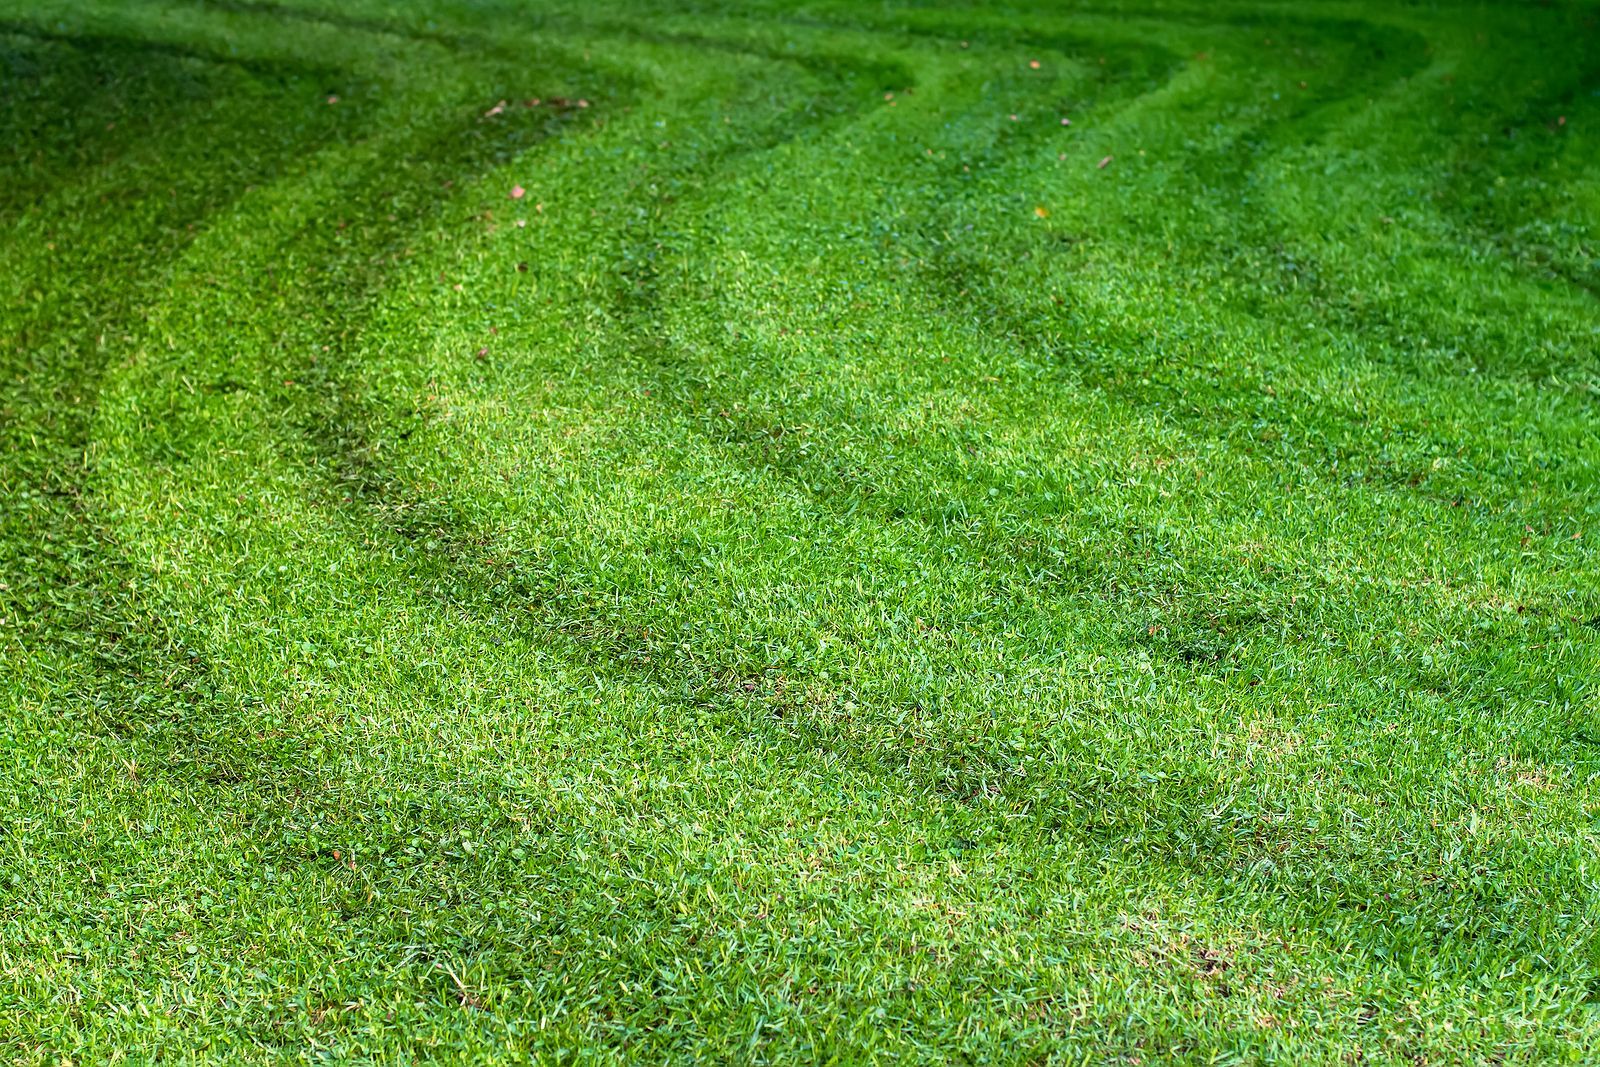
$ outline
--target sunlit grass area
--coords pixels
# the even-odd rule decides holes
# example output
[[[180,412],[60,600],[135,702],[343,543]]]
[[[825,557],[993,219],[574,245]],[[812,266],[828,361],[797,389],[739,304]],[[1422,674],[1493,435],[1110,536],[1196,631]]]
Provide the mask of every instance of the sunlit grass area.
[[[0,1052],[19,1063],[220,1060],[842,1063],[1550,1063],[1600,1059],[1600,36],[1592,5],[1203,2],[1039,4],[0,0]]]

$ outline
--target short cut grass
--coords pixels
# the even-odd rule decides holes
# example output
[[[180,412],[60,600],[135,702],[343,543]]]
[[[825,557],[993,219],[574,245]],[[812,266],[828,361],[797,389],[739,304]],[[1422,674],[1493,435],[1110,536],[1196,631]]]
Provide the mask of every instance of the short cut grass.
[[[0,1054],[23,1063],[220,1060],[1527,1064],[1598,1059],[1600,735],[1600,34],[1592,5],[1154,0],[1015,4],[217,0],[0,0]]]

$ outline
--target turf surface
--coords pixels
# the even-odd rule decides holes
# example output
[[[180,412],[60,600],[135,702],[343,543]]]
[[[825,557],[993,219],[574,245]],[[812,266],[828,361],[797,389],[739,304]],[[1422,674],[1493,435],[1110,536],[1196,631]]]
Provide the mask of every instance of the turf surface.
[[[1529,1063],[1600,1058],[1600,305],[1600,32],[1592,6],[1137,1],[1075,5],[749,4],[0,0],[0,1053],[13,1060],[691,1059],[732,1062]]]

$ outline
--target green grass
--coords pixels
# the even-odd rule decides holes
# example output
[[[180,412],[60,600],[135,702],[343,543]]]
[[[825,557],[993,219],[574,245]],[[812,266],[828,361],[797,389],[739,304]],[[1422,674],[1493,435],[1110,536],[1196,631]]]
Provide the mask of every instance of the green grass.
[[[1600,12],[1588,5],[1155,1],[1036,5],[255,0],[0,0],[0,1056],[22,1063],[215,1060],[1425,1064],[1595,1062],[1600,1051]]]

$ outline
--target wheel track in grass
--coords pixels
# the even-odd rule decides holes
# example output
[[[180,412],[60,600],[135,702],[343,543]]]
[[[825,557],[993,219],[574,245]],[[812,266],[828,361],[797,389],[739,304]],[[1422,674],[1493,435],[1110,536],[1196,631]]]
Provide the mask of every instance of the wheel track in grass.
[[[203,737],[198,737],[193,734],[181,733],[172,740],[181,747],[186,742],[203,741]],[[322,453],[334,454],[335,457],[340,452],[339,448],[334,448],[330,451],[326,446],[318,446],[318,451],[322,451]],[[349,474],[349,464],[346,462],[334,462],[334,467],[345,467],[347,476]],[[270,754],[257,749],[254,753],[246,753],[246,755],[255,755],[259,757]],[[267,768],[267,776],[271,777],[272,771]],[[338,401],[335,405],[338,406]]]
[[[687,411],[692,415],[696,409],[703,411],[713,410],[719,407],[728,408],[739,406],[741,398],[737,396],[711,396],[702,385],[687,405]],[[809,471],[798,469],[789,472],[789,478],[798,481],[810,474],[814,483],[820,485],[833,480],[828,462],[825,457],[811,466]],[[846,489],[831,505],[840,509],[855,507],[861,502]],[[761,427],[749,427],[742,431],[733,431],[747,441],[758,441],[763,436]],[[929,516],[923,520],[930,527],[936,525],[938,516]],[[1177,654],[1187,661],[1191,660],[1180,647]],[[839,412],[828,413],[827,418],[835,418]],[[1021,320],[1006,318],[1001,322],[1016,322]],[[1100,572],[1100,580],[1104,582],[1104,573]]]
[[[340,24],[354,28],[371,28],[371,24],[352,19],[340,20]],[[336,421],[342,422],[347,421],[341,419]],[[359,446],[354,451],[359,451]],[[248,6],[246,5],[235,5],[238,6]]]
[[[49,576],[50,585],[32,607],[52,601],[61,609],[43,617],[82,649],[84,678],[67,702],[116,735],[150,744],[146,757],[170,760],[174,771],[193,761],[216,760],[203,774],[213,785],[231,786],[248,781],[269,785],[305,750],[304,738],[263,727],[259,708],[211,662],[214,652],[196,643],[195,627],[174,628],[164,613],[174,608],[128,555],[96,511],[93,492],[69,482],[48,491],[69,502],[46,517],[50,525],[17,535],[42,542],[68,541],[77,557]],[[422,193],[428,205],[373,228],[360,245],[339,244],[331,220],[313,217],[285,241],[294,252],[277,269],[302,261],[313,271],[343,275],[325,283],[302,279],[295,302],[283,305],[280,280],[271,270],[244,283],[251,299],[278,303],[292,329],[268,349],[294,344],[313,352],[326,337],[320,322],[327,307],[342,307],[354,316],[339,323],[341,334],[358,323],[360,302],[384,283],[382,277],[367,277],[352,291],[348,278],[368,270],[414,228],[432,220],[440,198]],[[372,180],[352,182],[360,204],[387,186],[383,168],[413,153],[423,160],[421,180],[461,179],[521,146],[566,124],[559,115],[523,123],[523,132],[474,138],[480,101],[474,96],[466,125],[426,127],[398,142],[373,167]],[[311,445],[337,461],[341,448],[319,437],[333,427],[350,428],[337,420],[339,381],[325,374],[312,384],[321,397],[309,410],[296,412],[287,397],[272,397],[261,379],[284,373],[315,378],[315,369],[293,356],[280,367],[252,367],[241,374]],[[72,428],[62,434],[55,465],[21,477],[55,477],[94,447],[87,435],[93,421],[100,366],[60,368],[81,396]],[[100,328],[141,335],[142,347],[154,346],[145,319],[155,290],[172,282],[173,265],[153,267],[149,261],[143,308],[127,302],[92,313]],[[303,70],[159,42],[153,53],[274,78]],[[47,319],[23,325],[16,347],[26,350],[29,336],[59,333]],[[203,381],[213,368],[201,366],[202,387],[209,391],[242,389],[230,370],[213,382]],[[316,72],[315,82],[342,84],[348,96],[355,83],[348,73],[324,67]],[[232,200],[186,218],[189,239],[213,216],[222,215]],[[59,41],[124,48],[132,38],[61,36]],[[378,130],[344,125],[342,143],[381,136]],[[179,452],[148,453],[138,458],[156,466],[186,458]],[[41,560],[25,555],[20,561],[30,580],[39,578]],[[68,289],[59,302],[72,306],[86,295]],[[257,168],[248,174],[258,182],[278,175]],[[361,442],[343,442],[345,456],[359,454]],[[512,57],[520,67],[529,53],[519,48]],[[249,5],[229,5],[235,10],[261,10]],[[339,479],[354,476],[346,463]],[[175,263],[189,243],[174,249]],[[486,80],[507,74],[489,70]]]
[[[1175,653],[1179,655],[1177,656],[1182,656],[1182,649],[1179,649],[1178,653]],[[1354,859],[1354,857],[1351,858]],[[1186,658],[1187,660],[1187,657]]]
[[[14,422],[4,428],[11,457],[3,478],[10,502],[0,534],[10,545],[3,574],[29,627],[87,655],[95,680],[78,697],[97,708],[120,701],[135,709],[148,706],[150,680],[167,673],[186,679],[174,689],[178,709],[187,708],[210,684],[194,670],[198,650],[186,647],[129,588],[140,575],[138,566],[107,540],[87,498],[83,478],[97,451],[92,429],[105,363],[147,313],[158,289],[205,219],[235,203],[243,190],[203,188],[177,180],[164,207],[130,235],[117,227],[127,209],[116,201],[100,210],[75,206],[90,222],[64,237],[59,254],[50,241],[23,254],[76,259],[75,268],[93,262],[130,268],[137,249],[143,283],[128,288],[72,288],[70,271],[40,279],[57,288],[36,290],[21,312],[5,319],[6,347],[18,362],[4,368],[7,378],[22,388],[7,399],[29,402],[20,413],[8,403]],[[185,96],[178,81],[193,86],[204,78],[227,78],[230,62],[204,50],[105,36],[86,37],[32,32],[23,24],[10,23],[0,35],[57,51],[88,52],[102,77],[118,70],[118,60],[160,58],[163,65],[141,67],[161,90],[142,94],[141,106],[156,106],[169,95],[215,118],[198,133],[243,160],[253,158],[244,141],[229,145],[227,126],[244,118],[209,98]],[[141,145],[115,141],[105,168],[117,188],[137,198],[141,184],[163,180],[158,160],[139,160]],[[236,65],[251,78],[303,84],[328,72],[314,67],[262,63]],[[269,177],[287,172],[294,154],[338,135],[336,121],[309,142],[294,142],[260,160],[258,174]],[[174,123],[176,134],[162,133],[167,120],[142,111],[131,116],[136,130],[150,138],[180,135],[187,119]],[[79,176],[43,175],[33,190],[24,185],[22,196],[44,195]],[[22,447],[22,437],[49,442],[44,449]],[[169,77],[167,63],[187,68]],[[13,200],[6,214],[23,209]]]
[[[316,419],[314,419],[314,422],[318,420]]]
[[[692,389],[687,398],[680,397],[678,403],[683,412],[690,414],[714,405],[706,402],[718,398],[707,393],[704,388]],[[644,638],[644,646],[630,644],[625,640],[621,646],[611,645],[609,652],[602,652],[602,661],[620,652],[625,656],[643,660],[648,660],[648,638]],[[659,320],[659,299],[646,301],[645,308],[639,311],[635,317],[647,323]],[[624,299],[630,304],[637,305],[642,290],[637,278],[632,278],[624,291]],[[607,627],[592,621],[579,624],[578,629],[599,636],[606,634]],[[835,740],[828,746],[837,752],[849,752],[851,747],[847,737]],[[518,599],[538,600],[540,595],[525,588],[518,588]],[[1183,661],[1192,662],[1192,658],[1180,647],[1172,654]],[[635,246],[635,251],[652,242],[653,234],[647,233],[643,243]],[[453,539],[470,544],[478,540],[476,536],[463,538],[458,535]],[[1108,833],[1113,834],[1125,827],[1113,822]],[[452,537],[442,528],[435,528],[434,532],[442,534],[448,542]],[[641,253],[630,257],[640,263],[649,258]],[[974,779],[981,787],[989,775],[985,774]],[[654,291],[654,284],[643,287],[646,297]],[[954,780],[959,781],[964,777],[964,772],[956,771]],[[696,694],[696,699],[705,699],[703,690]],[[670,384],[676,379],[670,376],[663,384]],[[980,764],[991,757],[980,757]],[[625,254],[619,258],[626,260],[631,258]],[[630,333],[642,332],[634,327]],[[721,397],[724,401],[737,398]],[[659,361],[655,361],[659,371]]]
[[[199,749],[206,748],[205,742],[212,739],[182,729],[180,724],[179,732],[169,739],[174,748],[193,747]],[[224,770],[224,780],[235,779],[242,771],[238,768]],[[192,701],[187,704],[179,706],[178,711],[193,711]],[[268,754],[264,751],[256,750],[248,754],[258,758]],[[133,710],[139,708],[136,701]],[[335,448],[334,454],[342,450]],[[326,451],[326,445],[319,450]],[[334,466],[341,466],[337,462]]]
[[[365,435],[364,419],[351,416],[356,407],[346,394],[350,383],[341,379],[337,371],[330,374],[325,368],[301,367],[297,374],[309,378],[320,397],[301,421],[302,432],[335,476],[335,488],[354,488],[360,497],[372,498],[374,488],[383,478],[366,469],[364,457],[373,447]],[[160,636],[161,626],[151,617],[100,627],[110,647],[120,644],[126,635],[140,637],[138,654],[148,654],[152,647],[182,645],[170,635]],[[355,250],[338,250],[314,237],[315,226],[302,231],[301,243],[312,246],[310,258],[348,266],[369,257],[369,250],[385,245],[384,239]],[[109,697],[95,698],[101,705],[125,700],[129,711],[148,716],[149,709],[127,689],[115,685]],[[101,673],[106,685],[123,670],[127,657],[117,653],[106,660]],[[185,731],[172,739],[174,749],[201,748],[201,738]],[[194,665],[190,660],[192,653],[185,652],[169,669],[187,674]],[[331,294],[312,286],[304,298],[313,305],[327,300]],[[453,172],[460,160],[448,155],[443,165],[434,168],[437,176]],[[377,490],[378,504],[399,510],[410,506],[406,501],[383,501],[381,488]],[[181,701],[171,710],[178,717],[193,711],[192,700]],[[397,236],[419,219],[408,218],[391,232]],[[346,19],[339,23],[346,28],[372,27]],[[356,320],[346,320],[340,333],[357,329]],[[261,8],[245,5],[230,5],[234,8],[255,11]],[[236,767],[223,773],[230,776],[240,773]],[[177,718],[166,726],[182,728]],[[431,157],[438,146],[432,145],[425,154]],[[336,440],[330,432],[348,435]],[[157,673],[167,672],[168,666],[156,668]],[[337,362],[337,354],[328,361]]]
[[[374,225],[345,241],[317,227],[315,201],[308,210],[309,223],[281,237],[285,267],[339,265],[367,275],[354,289],[337,281],[300,280],[274,306],[287,330],[278,347],[299,351],[327,343],[327,354],[311,365],[284,351],[272,358],[284,361],[257,368],[255,384],[269,410],[270,433],[263,447],[289,456],[297,488],[311,504],[311,513],[323,516],[373,558],[421,547],[421,552],[372,569],[396,582],[391,599],[413,598],[442,614],[454,613],[478,627],[493,627],[508,599],[538,604],[531,629],[521,639],[531,645],[555,636],[559,654],[644,687],[658,685],[668,695],[679,682],[684,690],[676,705],[680,711],[709,703],[722,708],[713,728],[745,729],[791,749],[802,768],[808,751],[823,748],[831,758],[860,760],[858,767],[877,772],[882,755],[865,750],[880,736],[872,723],[819,719],[804,725],[799,736],[785,741],[782,729],[758,722],[759,702],[726,695],[727,679],[697,679],[704,665],[727,653],[713,642],[670,663],[639,660],[650,639],[617,626],[617,610],[589,601],[548,608],[545,604],[566,590],[559,572],[563,559],[524,559],[507,570],[502,558],[517,551],[516,542],[497,543],[495,521],[514,522],[519,518],[478,507],[467,491],[430,481],[439,475],[418,452],[446,442],[448,430],[432,431],[422,413],[408,402],[421,388],[420,370],[404,368],[392,379],[367,342],[368,325],[383,303],[382,289],[405,274],[376,267],[374,260],[403,247],[409,236],[453,222],[443,212],[466,208],[465,198],[437,206],[422,202],[413,212],[400,211],[390,225]],[[732,352],[687,353],[675,347],[672,308],[699,293],[692,279],[651,266],[658,240],[674,231],[671,212],[681,210],[681,203],[665,209],[663,219],[634,226],[623,224],[599,237],[590,258],[620,282],[607,297],[614,322],[602,341],[630,338],[645,343],[633,362],[598,370],[619,385],[647,381],[659,387],[652,407],[666,422],[686,429],[686,447],[705,446],[710,462],[735,472],[760,472],[773,496],[799,500],[839,531],[855,520],[908,524],[923,548],[940,544],[977,562],[998,554],[995,587],[1030,574],[1034,559],[1014,547],[1005,525],[997,522],[974,536],[943,533],[950,517],[944,509],[919,510],[914,495],[877,492],[871,470],[886,453],[852,451],[848,439],[823,440],[828,447],[811,457],[791,457],[770,449],[768,417],[806,419],[816,423],[849,423],[856,418],[847,395],[825,396],[789,406],[757,398],[735,378],[713,373]],[[973,807],[975,827],[1011,802],[1051,799],[1051,790],[1069,782],[1075,788],[1072,803],[1040,817],[1038,830],[1080,838],[1107,850],[1131,832],[1152,834],[1139,859],[1167,873],[1188,866],[1199,876],[1227,875],[1241,861],[1297,844],[1295,832],[1264,829],[1271,821],[1187,826],[1167,801],[1151,801],[1146,782],[1122,771],[1079,773],[1051,785],[1019,786],[1012,779],[1012,753],[992,738],[965,744],[958,738],[937,738],[926,751],[906,758],[919,761],[915,787]],[[664,31],[637,34],[627,19],[590,22],[569,15],[541,19],[537,31],[552,38],[581,37],[601,24],[610,38],[635,38],[638,49],[613,62],[623,64],[677,51],[687,66],[722,48],[731,57],[756,57],[775,69],[772,86],[828,84],[838,71],[900,78],[899,68],[842,52],[823,58],[754,49],[726,20],[718,26],[731,37],[724,43],[714,35],[687,36]],[[806,107],[802,122],[787,125],[794,112],[781,110],[739,128],[736,139],[705,152],[674,156],[672,181],[691,185],[734,180],[755,161],[800,141],[860,127],[866,106],[852,107],[851,90],[840,90],[821,109]],[[1041,338],[1036,311],[1026,302],[1007,298],[1005,277],[957,260],[950,278],[936,272],[911,280],[916,301],[946,305],[970,318],[984,317],[984,328],[996,334]],[[368,164],[370,172],[334,184],[360,208],[373,202],[384,168],[398,156],[426,155],[420,174],[429,179],[479,172],[505,145],[461,143],[461,129],[445,125],[415,137],[395,137]],[[276,745],[241,741],[214,787],[221,793],[244,786],[268,787],[276,774],[294,776],[310,792],[320,787],[317,771],[294,766],[306,755],[314,730]],[[343,13],[325,15],[281,5],[234,3],[205,9],[263,18],[320,21],[351,34],[404,39],[404,26]],[[1468,932],[1488,953],[1506,948],[1538,952],[1552,945],[1586,945],[1584,930],[1572,926],[1534,929],[1513,926],[1504,931],[1478,926]],[[261,720],[232,716],[225,706],[204,732],[180,719],[194,704],[178,702],[162,743],[175,750],[204,745]],[[186,652],[174,660],[165,650],[176,638],[155,637],[160,654],[137,652],[134,658],[149,663],[147,676],[124,686],[123,663],[101,670],[111,700],[136,702],[157,675],[185,662]],[[1404,864],[1389,870],[1360,850],[1335,855],[1336,860],[1362,864],[1362,872],[1344,891],[1353,897],[1404,888],[1411,872]],[[1089,597],[1115,589],[1125,569],[1078,554],[1073,597]],[[1165,657],[1172,678],[1181,678],[1184,664],[1203,669],[1209,638],[1203,634],[1192,642],[1147,642],[1158,659]],[[1194,777],[1167,794],[1169,800],[1186,791],[1211,806],[1231,797],[1228,787],[1206,780],[1198,764],[1175,761],[1171,769]],[[439,30],[426,33],[427,42],[476,62],[494,35]],[[1127,380],[1115,395],[1117,418],[1125,424],[1152,409],[1159,393]],[[119,458],[154,471],[182,464],[161,451],[180,439],[156,437],[151,445],[125,446]],[[962,208],[961,198],[938,186],[914,207],[902,209],[899,217],[910,220]],[[284,794],[285,811],[263,813],[254,825],[263,830],[286,824],[317,807],[318,798]],[[415,958],[429,962],[444,948],[495,958],[497,943],[480,932],[447,945],[434,945]],[[197,333],[226,317],[185,317],[181,304],[205,299],[199,294],[173,290],[171,325]],[[1489,889],[1475,897],[1461,889],[1437,891],[1486,910],[1514,901],[1518,888]],[[927,483],[977,510],[956,469],[928,471]],[[1197,571],[1191,554],[1189,576],[1174,579],[1179,594],[1233,575],[1218,556],[1214,570]],[[665,926],[674,900],[629,898],[622,917],[650,916]],[[1267,225],[1246,228],[1242,264],[1252,265],[1263,247],[1269,247],[1277,231]],[[1102,334],[1099,342],[1153,359],[1160,354],[1132,334]],[[273,286],[244,278],[229,292],[238,300],[267,303]],[[164,596],[179,608],[194,597],[175,579],[157,578],[155,604]],[[1027,157],[1029,137],[998,140],[993,153],[997,162]],[[987,229],[983,236],[1029,251],[1037,247],[1016,229],[1000,226]],[[488,797],[458,797],[438,802],[466,817],[484,814]],[[1092,734],[1086,732],[1056,754],[1091,762],[1095,757]],[[1131,527],[1135,540],[1160,548],[1159,514]],[[311,859],[316,853],[314,834],[288,847],[280,859]],[[1004,47],[1053,39],[1058,47],[1069,39],[1024,30],[1007,39]],[[1261,601],[1245,601],[1238,625],[1247,629],[1262,623]],[[1370,948],[1384,948],[1394,935],[1371,924],[1359,931]],[[105,487],[128,498],[152,492],[161,479],[152,476],[147,483]],[[753,414],[739,416],[726,428],[706,417],[713,410],[742,406]],[[514,365],[487,377],[487,388],[509,387],[521,368]],[[572,864],[557,850],[572,839],[553,827],[549,863]],[[116,551],[116,535],[97,535],[95,565]],[[1008,608],[1043,612],[1060,605],[1057,601],[1018,599]],[[1298,876],[1315,889],[1328,871],[1308,864]],[[134,618],[120,625],[159,635],[158,620]],[[808,24],[818,37],[835,32],[838,24],[814,16]],[[683,997],[683,990],[671,981],[653,987],[658,998]],[[279,391],[265,385],[281,373],[293,374],[297,384]],[[627,1007],[647,1019],[658,1009],[635,996]],[[1402,942],[1415,954],[1425,954],[1429,939],[1421,935]],[[730,297],[720,303],[723,318],[732,318],[744,306]],[[1184,428],[1192,439],[1205,439],[1203,420],[1197,417]],[[684,1048],[682,1032],[650,1047],[657,1049]],[[633,960],[635,979],[649,978],[647,955]],[[1577,893],[1583,884],[1569,868],[1560,886]],[[1262,838],[1241,850],[1234,842],[1242,829]],[[1135,594],[1150,592],[1139,566],[1132,573]],[[882,270],[894,259],[892,249],[876,254],[873,269]],[[146,562],[130,551],[126,571],[138,575]],[[1145,7],[1140,14],[1153,20],[1168,19],[1169,10]],[[559,923],[542,931],[558,943],[569,934]],[[1007,973],[968,961],[975,969],[1003,982]],[[514,143],[534,159],[543,151],[531,140]],[[1387,910],[1373,901],[1374,912],[1403,918],[1400,902]],[[625,604],[644,608],[647,590],[638,589]],[[210,548],[213,563],[226,563],[228,547]],[[76,531],[84,529],[85,520],[68,516],[59,520]],[[1253,130],[1275,130],[1280,120],[1266,117]],[[1241,170],[1230,190],[1242,189],[1252,173]],[[1515,855],[1484,850],[1474,853],[1479,860]],[[836,567],[849,562],[846,549],[829,557]],[[190,418],[216,418],[216,409],[200,408]],[[1370,669],[1363,661],[1335,660],[1355,670]],[[91,432],[87,416],[71,446]],[[790,65],[816,82],[791,80]],[[226,678],[205,684],[237,688],[238,681]],[[324,812],[337,815],[339,798],[330,798]],[[525,976],[532,982],[545,974],[536,964]],[[774,355],[771,368],[781,380],[782,358]],[[1266,306],[1279,314],[1288,313],[1287,301]],[[620,99],[612,99],[596,110],[608,115]],[[630,276],[623,268],[630,262],[647,265]],[[1209,438],[1218,447],[1229,443],[1226,433]],[[179,482],[182,491],[198,494],[200,486]],[[469,901],[451,900],[449,907],[466,911]],[[580,910],[584,902],[575,895],[564,903]],[[1301,468],[1313,467],[1316,459],[1296,459]],[[1224,156],[1246,133],[1216,152]],[[651,85],[647,75],[640,76],[639,93]],[[1070,394],[1073,382],[1050,386]],[[908,992],[901,1001],[909,1012],[914,1001]],[[1049,347],[1042,341],[1031,341],[1027,350]],[[772,30],[759,26],[744,38]],[[1239,414],[1260,417],[1261,408]],[[754,342],[745,352],[760,356]],[[864,39],[872,29],[854,29]],[[44,322],[34,332],[52,332]],[[1195,15],[1194,26],[1210,25]],[[389,449],[394,439],[409,442]],[[1310,117],[1326,116],[1314,107]],[[1383,85],[1381,72],[1371,84]],[[585,594],[606,591],[579,588]],[[226,443],[226,432],[213,436]]]

